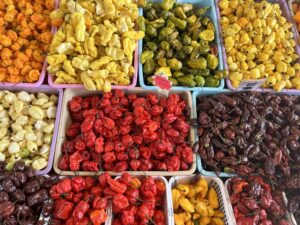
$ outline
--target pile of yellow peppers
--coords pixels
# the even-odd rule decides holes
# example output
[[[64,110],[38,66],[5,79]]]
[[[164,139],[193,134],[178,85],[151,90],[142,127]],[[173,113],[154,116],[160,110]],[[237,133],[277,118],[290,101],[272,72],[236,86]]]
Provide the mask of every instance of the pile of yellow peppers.
[[[200,178],[195,184],[179,184],[172,189],[172,198],[173,204],[175,225],[192,225],[196,224],[203,225],[224,225],[224,214],[219,208],[219,204],[218,195],[216,191],[213,187],[209,187],[207,182],[204,178]]]
[[[129,85],[133,76],[135,71],[132,65],[134,51],[136,47],[137,40],[144,37],[144,32],[140,31],[135,31],[135,21],[138,17],[138,7],[134,0],[105,0],[101,1],[91,0],[76,1],[72,0],[61,0],[58,8],[50,14],[52,21],[56,24],[62,21],[61,25],[53,38],[50,48],[50,52],[47,58],[48,65],[48,72],[55,75],[55,83],[60,84],[78,84],[83,83],[86,89],[91,90],[96,90],[111,91],[111,84],[120,85]]]
[[[279,92],[284,88],[289,89],[293,88],[300,89],[300,65],[297,61],[298,57],[294,50],[296,44],[293,38],[293,33],[291,29],[292,25],[283,16],[279,4],[268,3],[266,0],[257,2],[253,0],[220,0],[219,4],[221,16],[221,22],[229,70],[229,78],[233,86],[237,88],[242,80],[259,79],[266,78],[265,87],[270,87]]]

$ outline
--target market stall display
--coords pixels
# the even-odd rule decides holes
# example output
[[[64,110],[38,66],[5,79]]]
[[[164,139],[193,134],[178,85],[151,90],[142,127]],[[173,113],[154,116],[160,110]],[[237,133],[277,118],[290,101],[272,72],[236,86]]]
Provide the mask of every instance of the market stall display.
[[[100,170],[111,171],[115,176],[121,172],[130,170],[133,174],[164,175],[192,174],[196,167],[194,154],[191,147],[194,140],[193,132],[188,122],[191,117],[190,109],[191,103],[190,92],[178,91],[171,92],[168,98],[163,97],[158,98],[157,92],[144,91],[140,87],[125,92],[118,90],[101,95],[96,95],[83,89],[67,89],[64,96],[63,109],[59,133],[59,138],[56,149],[54,168],[57,172],[66,175],[72,175],[74,171],[78,171],[82,175],[91,175]]]
[[[26,165],[30,165],[36,170],[38,174],[47,174],[52,168],[53,158],[57,135],[63,94],[61,89],[53,89],[48,86],[41,86],[34,90],[15,87],[0,88],[0,161],[4,161],[7,162],[7,169],[11,170],[15,162],[19,160],[24,160]]]
[[[224,84],[223,78],[226,74],[223,70],[223,64],[219,35],[214,3],[213,1],[181,1],[180,4],[175,4],[175,1],[154,1],[154,3],[150,3],[143,9],[144,20],[140,21],[139,25],[145,29],[145,38],[140,42],[139,51],[140,60],[139,75],[141,86],[146,89],[155,89],[152,76],[162,74],[166,76],[172,82],[173,90],[195,90],[204,87],[209,88],[223,88]]]
[[[52,38],[51,27],[51,23],[49,15],[54,8],[54,0],[38,1],[25,1],[1,1],[0,6],[0,47],[1,45],[0,52],[1,57],[0,66],[0,86],[13,86],[17,85],[19,87],[36,87],[41,85],[45,77],[46,71],[45,54],[47,54]]]
[[[49,55],[47,57],[49,77],[49,84],[55,87],[67,88],[82,87],[82,83],[87,90],[102,90],[106,92],[111,90],[112,85],[118,85],[113,88],[131,88],[135,86],[137,77],[137,59],[134,54],[138,40],[144,37],[144,32],[140,31],[135,31],[135,22],[138,16],[138,10],[137,5],[133,0],[119,3],[111,1],[96,2],[91,0],[87,1],[75,2],[72,0],[60,1],[59,6],[56,10],[51,13],[51,19],[59,28],[55,34],[51,43]],[[132,65],[133,59],[135,68]]]
[[[297,37],[294,33],[297,32],[293,26],[286,2],[282,0],[276,1],[277,4],[265,1],[257,2],[253,0],[246,0],[241,4],[236,0],[231,1],[225,0],[221,0],[217,2],[219,7],[220,30],[224,41],[224,67],[229,70],[229,78],[227,84],[230,89],[236,90],[243,80],[256,80],[267,79],[261,81],[264,88],[271,88],[277,91],[285,89],[299,89],[299,77],[295,75],[298,74],[300,69],[299,59],[298,61],[300,51],[299,49]]]

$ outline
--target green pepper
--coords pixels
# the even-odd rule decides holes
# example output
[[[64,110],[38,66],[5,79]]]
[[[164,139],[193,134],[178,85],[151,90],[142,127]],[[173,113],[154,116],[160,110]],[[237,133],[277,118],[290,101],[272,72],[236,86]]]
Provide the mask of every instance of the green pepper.
[[[181,69],[182,67],[182,63],[178,60],[175,58],[174,58],[167,60],[167,62],[168,66],[172,69],[170,70],[175,70],[177,71]]]
[[[171,34],[167,36],[166,40],[170,42],[177,38],[179,34],[179,32],[175,31],[177,32],[174,32]]]
[[[164,29],[163,27],[159,33],[159,36],[158,41],[160,41],[164,40],[170,35],[173,33],[173,29],[169,27],[164,27]]]
[[[207,67],[207,62],[205,58],[201,57],[197,59],[191,59],[187,62],[189,66],[190,67],[194,69],[206,69]]]
[[[154,56],[154,52],[152,51],[144,51],[141,56],[141,61],[143,65],[147,60],[148,60],[153,58]]]
[[[185,74],[181,71],[177,71],[173,73],[173,75],[176,79],[177,78],[185,76]]]
[[[206,77],[210,75],[210,70],[208,69],[201,69],[203,70],[199,70],[197,71],[197,75],[204,77]]]
[[[210,30],[214,31],[215,33],[215,28],[214,24],[210,21],[207,26],[207,29]]]
[[[197,59],[200,55],[201,54],[200,51],[200,46],[196,46],[198,47],[195,47],[190,55],[190,59]]]
[[[172,47],[173,48],[177,51],[181,50],[183,46],[181,42],[177,39],[170,41],[170,43]]]
[[[161,67],[167,67],[167,59],[165,58],[159,58],[157,61],[158,65]]]
[[[205,31],[201,31],[199,35],[199,38],[206,41],[213,41],[215,37],[214,35],[214,31],[210,30],[203,30]]]
[[[172,86],[177,86],[178,84],[177,80],[176,79],[172,77],[168,77],[168,80],[170,80],[172,84]]]
[[[175,28],[175,24],[169,19],[168,18],[166,25],[168,27],[172,29],[173,31]]]
[[[220,80],[213,77],[207,77],[205,80],[205,85],[208,87],[218,87],[220,84]]]
[[[150,20],[154,20],[158,18],[157,13],[156,15],[156,10],[154,8],[150,8],[152,9],[148,9],[150,10],[146,12],[146,18]]]
[[[202,25],[205,25],[203,26],[207,27],[209,22],[210,22],[210,19],[208,17],[204,17],[201,21]]]
[[[235,169],[230,167],[224,167],[224,172],[227,173],[235,173]]]
[[[228,71],[226,70],[219,70],[221,71],[217,71],[214,76],[215,78],[220,79],[227,78],[228,76]]]
[[[183,19],[183,20],[187,19],[187,17],[184,11],[183,12],[183,8],[179,6],[180,7],[176,7],[174,10],[175,15],[181,19]]]
[[[163,49],[159,48],[159,50],[157,51],[155,59],[156,59],[156,60],[160,58],[164,58],[164,57],[166,53],[167,52]]]
[[[185,52],[184,54],[183,50],[179,50],[181,51],[177,51],[175,55],[177,59],[184,60],[186,57]]]
[[[142,8],[146,7],[147,3],[147,0],[137,0],[137,3],[138,7]]]
[[[163,18],[159,18],[155,20],[154,20],[148,23],[151,25],[156,28],[160,28],[164,26],[165,24],[165,20]]]
[[[170,18],[172,22],[173,22],[176,27],[182,30],[184,30],[186,28],[187,22],[184,20],[182,20],[173,16],[172,14],[170,17]]]
[[[174,52],[172,48],[170,48],[166,53],[166,58],[170,59],[171,58],[174,56]]]
[[[196,83],[197,86],[203,87],[205,84],[205,79],[201,76],[198,75],[194,77],[196,78],[194,79]]]
[[[146,27],[145,22],[145,18],[143,16],[139,16],[137,19],[137,24],[139,28],[139,30],[144,31],[145,33]]]
[[[194,39],[196,42],[199,38],[199,35],[201,31],[198,29],[194,30],[193,29],[191,37],[193,41]]]
[[[147,42],[146,45],[151,51],[155,52],[157,50],[157,46],[156,43],[152,42]]]
[[[143,71],[145,74],[149,74],[148,75],[153,73],[155,68],[155,62],[153,58],[149,59],[144,63],[143,69]]]
[[[167,41],[163,41],[160,43],[160,47],[165,50],[168,51],[170,49],[170,45]]]
[[[193,10],[193,4],[182,4],[181,6],[183,10],[185,13],[190,11]]]
[[[153,85],[153,81],[152,76],[148,76],[150,77],[147,77],[147,81],[149,84]]]
[[[192,24],[194,24],[197,20],[197,19],[196,15],[191,15],[191,16],[187,18],[187,23]]]
[[[207,62],[208,66],[211,70],[215,70],[218,66],[219,62],[218,58],[214,55],[212,54],[208,54],[207,57]]]
[[[206,53],[210,52],[210,46],[208,45],[204,45],[199,48],[201,54],[208,54]]]
[[[183,46],[183,48],[182,49],[185,54],[191,54],[192,50],[193,52],[193,47],[191,46]]]
[[[195,14],[199,17],[201,17],[207,14],[207,13],[211,7],[209,6],[205,7],[204,7],[197,10]]]
[[[162,18],[165,20],[167,20],[172,13],[169,11],[165,11],[164,9],[161,13]]]
[[[21,158],[26,158],[30,155],[30,151],[27,149],[23,149],[19,154]]]
[[[163,0],[161,4],[160,5],[164,10],[168,11],[173,8],[174,3],[175,5],[176,0]]]
[[[157,29],[155,28],[151,25],[147,25],[146,28],[146,32],[145,30],[146,35],[150,36],[151,37],[157,37],[158,33],[157,34]]]
[[[184,34],[182,37],[182,41],[184,45],[190,45],[191,41],[191,39],[188,35]]]
[[[196,83],[191,77],[187,76],[182,76],[184,77],[180,77],[177,79],[178,83],[182,86],[195,87],[196,85]]]

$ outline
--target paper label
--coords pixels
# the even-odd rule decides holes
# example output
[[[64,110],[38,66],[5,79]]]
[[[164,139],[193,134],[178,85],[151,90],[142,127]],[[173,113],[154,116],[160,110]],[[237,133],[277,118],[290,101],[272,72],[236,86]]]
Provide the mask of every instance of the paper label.
[[[238,88],[238,90],[254,90],[262,87],[262,85],[264,85],[266,81],[266,78],[262,79],[256,80],[245,80],[241,82]]]
[[[154,75],[152,76],[153,82],[154,85],[158,87],[158,96],[161,97],[167,97],[169,96],[169,92],[172,86],[172,84],[170,80],[168,80],[167,76],[163,74],[158,74],[160,75]]]

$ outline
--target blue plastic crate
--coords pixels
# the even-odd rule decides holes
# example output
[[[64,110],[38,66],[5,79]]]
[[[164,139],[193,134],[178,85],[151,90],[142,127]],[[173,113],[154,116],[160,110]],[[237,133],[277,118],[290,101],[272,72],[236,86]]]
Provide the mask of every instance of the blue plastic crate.
[[[223,60],[221,43],[220,38],[219,28],[214,0],[177,0],[177,3],[180,4],[186,3],[190,3],[196,6],[197,8],[210,6],[211,8],[209,12],[209,16],[212,21],[213,21],[216,31],[215,33],[216,37],[216,43],[218,50],[219,65],[218,69],[223,71],[224,67],[224,63]],[[146,85],[146,83],[144,80],[143,70],[143,66],[141,62],[141,57],[140,59],[143,49],[143,40],[139,40],[139,82],[141,87],[148,90],[156,90],[157,88],[156,86],[152,86]],[[174,86],[173,85],[172,90],[185,90],[196,91],[200,90],[207,91],[221,90],[225,87],[224,86],[225,83],[223,78],[220,82],[220,86],[215,88],[207,87],[196,87],[192,88],[180,86]],[[141,7],[139,10],[139,15],[143,15],[143,10]],[[154,3],[163,2],[160,0],[153,0]]]
[[[193,118],[197,118],[197,97],[199,96],[203,96],[208,95],[206,96],[212,95],[224,93],[230,93],[230,90],[228,89],[222,89],[224,90],[206,91],[197,91],[193,92],[192,97],[192,106],[193,104],[192,110],[192,114]],[[201,157],[198,153],[196,158],[197,164],[197,168],[198,172],[206,176],[217,176],[215,172],[205,170],[202,165]],[[232,177],[236,175],[237,174],[233,174],[222,172],[219,175],[219,177]],[[195,134],[195,142],[199,141],[199,139],[197,133],[197,129],[194,130]]]

